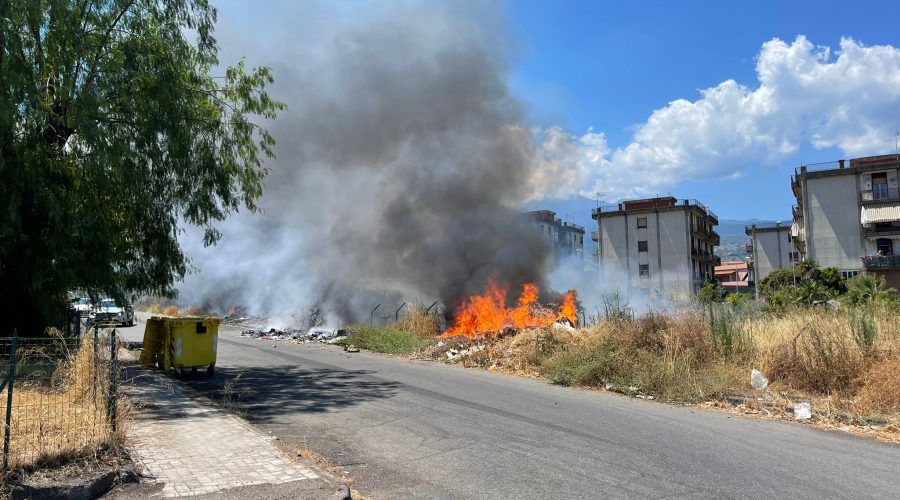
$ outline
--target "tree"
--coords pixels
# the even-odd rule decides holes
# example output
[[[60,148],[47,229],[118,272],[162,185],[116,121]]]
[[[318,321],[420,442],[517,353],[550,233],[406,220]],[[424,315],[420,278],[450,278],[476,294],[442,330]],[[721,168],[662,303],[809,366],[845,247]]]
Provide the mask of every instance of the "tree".
[[[205,243],[212,244],[219,238],[214,224],[242,207],[255,211],[265,173],[261,159],[273,156],[274,138],[252,120],[271,120],[285,106],[269,97],[264,88],[273,81],[269,68],[246,69],[242,61],[215,78],[218,48],[212,32],[217,12],[204,0],[10,0],[0,6],[0,278],[0,331],[7,333],[12,326],[32,334],[59,320],[69,290],[80,289],[121,298],[132,292],[173,295],[175,281],[185,274],[189,266],[176,238],[182,222],[205,228]]]
[[[776,270],[770,273],[759,282],[759,290],[762,296],[766,298],[769,307],[774,310],[782,310],[797,306],[806,306],[835,298],[847,292],[847,284],[837,268],[831,267],[820,269],[815,260],[807,259],[796,264],[793,268]]]

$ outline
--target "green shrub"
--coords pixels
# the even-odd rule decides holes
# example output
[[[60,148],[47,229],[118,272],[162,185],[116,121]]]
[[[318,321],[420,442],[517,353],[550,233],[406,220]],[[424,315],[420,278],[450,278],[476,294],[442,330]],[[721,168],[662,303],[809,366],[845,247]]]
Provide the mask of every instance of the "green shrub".
[[[382,353],[403,355],[415,353],[436,342],[435,337],[422,335],[394,324],[381,326],[358,324],[350,327],[350,331],[347,342],[360,348]]]
[[[861,349],[866,349],[871,348],[874,344],[877,334],[877,327],[875,322],[874,313],[870,307],[860,306],[856,306],[848,311],[848,315],[849,325],[854,339]]]
[[[846,305],[853,306],[891,302],[895,300],[896,292],[893,288],[886,288],[885,278],[876,274],[862,273],[849,280],[848,289],[844,301]]]

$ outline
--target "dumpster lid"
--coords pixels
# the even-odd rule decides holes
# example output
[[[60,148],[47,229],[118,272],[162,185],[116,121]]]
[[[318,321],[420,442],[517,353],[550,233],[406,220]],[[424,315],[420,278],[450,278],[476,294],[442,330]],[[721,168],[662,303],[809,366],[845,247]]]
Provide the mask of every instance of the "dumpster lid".
[[[179,321],[190,322],[197,322],[221,324],[222,319],[217,317],[198,317],[194,316],[182,317],[167,316],[161,315],[154,315],[149,318],[154,321],[171,322]]]

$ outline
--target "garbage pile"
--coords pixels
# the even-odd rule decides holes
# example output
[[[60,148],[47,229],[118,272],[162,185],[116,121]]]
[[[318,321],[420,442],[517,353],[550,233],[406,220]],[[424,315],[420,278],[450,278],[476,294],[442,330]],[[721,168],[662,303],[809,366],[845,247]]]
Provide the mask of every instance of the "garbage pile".
[[[269,330],[259,329],[253,329],[243,330],[240,335],[246,337],[261,340],[284,341],[289,341],[293,343],[309,343],[316,342],[333,344],[341,341],[347,339],[349,333],[344,329],[330,329],[317,327],[306,330],[291,328],[282,329],[270,328]]]

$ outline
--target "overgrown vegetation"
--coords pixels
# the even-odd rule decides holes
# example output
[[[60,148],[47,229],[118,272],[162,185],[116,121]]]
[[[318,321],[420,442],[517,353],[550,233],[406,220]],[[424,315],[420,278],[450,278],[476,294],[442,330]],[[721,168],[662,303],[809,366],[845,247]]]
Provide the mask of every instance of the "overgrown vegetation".
[[[642,394],[673,402],[699,402],[734,395],[760,396],[749,385],[750,369],[760,369],[771,381],[772,390],[797,398],[823,398],[831,409],[853,415],[887,414],[896,418],[900,408],[900,328],[900,312],[889,306],[870,303],[837,310],[820,307],[797,308],[787,315],[777,315],[749,307],[745,309],[725,303],[716,303],[673,314],[648,313],[634,319],[605,319],[588,328],[557,328],[528,330],[489,344],[486,349],[460,361],[466,364],[544,376],[554,383],[568,386],[608,387],[630,394]]]
[[[406,355],[413,354],[437,342],[436,337],[438,333],[438,322],[435,316],[414,310],[398,322],[386,325],[355,324],[349,328],[350,332],[347,342],[360,348],[382,353],[400,355]]]
[[[26,375],[24,379],[17,382],[13,392],[10,437],[10,469],[30,468],[70,461],[76,458],[92,456],[104,448],[118,450],[124,436],[121,424],[116,432],[112,432],[108,415],[108,402],[106,389],[110,374],[107,364],[97,362],[97,353],[90,337],[86,337],[79,347],[69,352],[65,341],[38,347],[25,347],[18,350],[18,370]],[[117,400],[119,422],[124,420],[126,406]],[[0,414],[5,415],[7,401],[6,390],[0,400]],[[102,342],[103,350],[108,349],[108,345]]]

